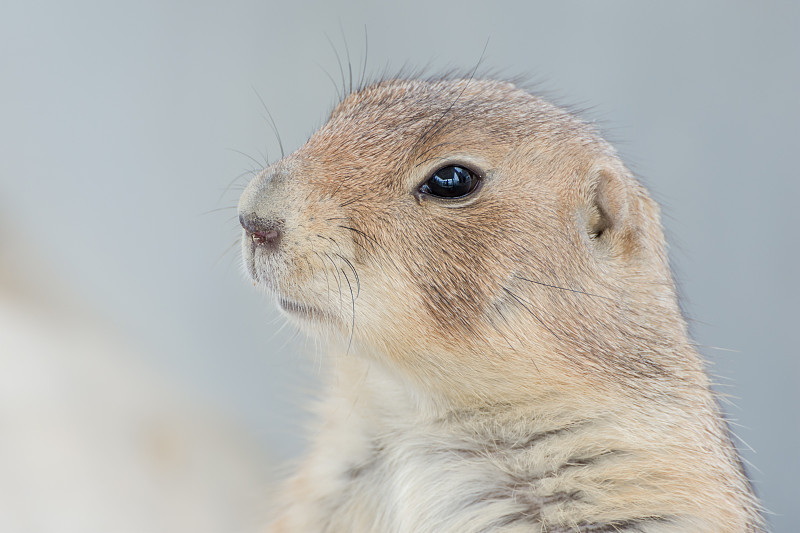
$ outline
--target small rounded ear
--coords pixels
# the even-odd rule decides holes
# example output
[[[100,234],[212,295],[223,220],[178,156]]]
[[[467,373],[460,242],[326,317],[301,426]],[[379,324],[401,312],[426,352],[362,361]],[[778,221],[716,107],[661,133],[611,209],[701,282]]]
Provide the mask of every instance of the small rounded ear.
[[[629,224],[629,190],[622,175],[617,170],[604,167],[592,169],[589,179],[590,188],[590,195],[589,211],[586,220],[588,235],[593,239],[607,238],[611,233],[622,235]]]

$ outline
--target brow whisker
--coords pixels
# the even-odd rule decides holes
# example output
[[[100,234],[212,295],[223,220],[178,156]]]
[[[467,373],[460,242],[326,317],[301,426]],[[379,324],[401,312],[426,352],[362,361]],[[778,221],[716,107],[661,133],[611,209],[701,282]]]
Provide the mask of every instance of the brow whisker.
[[[439,117],[432,126],[427,129],[418,139],[414,146],[418,146],[430,136],[431,136],[439,131],[436,129],[444,118],[452,109],[460,99],[473,80],[476,73],[484,57],[488,44],[488,38],[479,59],[472,71],[464,86],[450,105]]]
[[[324,33],[325,37],[332,49],[335,55],[340,72],[342,84],[342,100],[347,94],[347,90],[342,62],[340,56],[336,47],[328,34]]]

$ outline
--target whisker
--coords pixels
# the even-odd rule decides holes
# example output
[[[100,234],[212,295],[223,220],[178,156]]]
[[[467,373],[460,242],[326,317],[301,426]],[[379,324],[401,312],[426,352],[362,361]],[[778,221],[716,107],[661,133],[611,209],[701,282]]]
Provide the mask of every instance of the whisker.
[[[379,267],[382,270],[380,263],[378,263],[377,258],[373,255],[371,251],[362,244],[359,242],[353,239],[353,243],[357,246],[364,250],[364,251]]]
[[[337,187],[330,196],[335,197],[343,185],[344,184],[344,180],[340,180],[340,181]]]
[[[264,166],[265,168],[269,166],[269,161],[268,150],[267,152],[266,148],[264,152],[261,151],[261,149],[257,149],[259,153],[259,155],[263,158],[264,162]]]
[[[371,243],[377,244],[380,245],[376,240],[363,231],[349,226],[341,225],[336,225],[338,227],[349,230],[359,235],[360,235],[366,239]],[[382,248],[385,252],[385,248]]]
[[[360,294],[360,282],[359,277],[355,268],[349,260],[340,254],[335,254],[338,256],[346,263],[353,272],[357,283],[357,292],[355,298],[357,299]]]
[[[349,79],[349,94],[352,94],[353,90],[352,64],[349,52],[349,48],[343,27],[340,18],[339,23],[340,32],[344,43],[347,61],[348,65]]]
[[[340,205],[339,207],[345,207],[352,204],[359,200],[360,200],[366,196],[366,194],[362,194]]]
[[[198,216],[204,216],[213,213],[221,211],[226,211],[231,209],[235,209],[238,207],[234,205],[235,206],[227,206],[213,209],[203,212],[199,213]]]
[[[420,158],[432,151],[439,148],[449,145],[458,145],[458,143],[450,141],[452,142],[441,142],[430,147],[417,155],[417,158]],[[430,158],[419,162],[415,165],[415,169],[428,161],[437,158]]]
[[[340,55],[329,35],[325,32],[324,34],[326,39],[331,47],[335,55],[340,72],[342,84],[342,98],[343,100],[347,93],[344,72]]]
[[[325,257],[330,261],[334,268],[337,273],[336,279],[338,288],[339,296],[339,307],[341,312],[342,298],[342,293],[341,278],[339,275],[339,271],[338,267],[330,256],[326,253],[324,253]]]
[[[504,291],[521,305],[544,327],[553,335],[560,340],[557,334],[540,319],[525,303],[525,302],[507,288],[503,287]]]
[[[252,176],[257,176],[260,171],[256,169],[252,169],[244,172],[238,175],[232,180],[231,180],[223,190],[219,197],[218,201],[221,201],[225,194],[231,190],[236,182],[243,177],[248,174]]]
[[[282,142],[276,123],[272,115],[263,99],[254,86],[253,89],[262,105],[267,115],[269,122],[278,142],[282,159],[285,155],[284,148]]]
[[[375,247],[377,244],[385,253],[385,248],[376,240],[363,231],[347,226],[339,225],[338,227],[351,231],[365,238],[372,248],[372,250],[369,249],[356,239],[351,240],[353,243],[361,248],[378,267],[385,276],[386,273],[381,262],[379,261],[377,256],[373,252],[377,251]]]
[[[214,260],[213,266],[216,267],[219,262],[233,249],[240,244],[240,240],[238,237],[234,242],[219,255],[215,261]]]
[[[349,354],[354,334],[355,320],[355,299],[353,295],[352,287],[344,269],[340,269],[346,280],[351,295],[352,315],[350,338],[349,339],[346,354]]]
[[[541,282],[520,276],[514,276],[515,278],[525,281],[539,285],[560,290],[571,292],[604,299],[611,301],[616,301],[612,298],[611,298],[579,290],[562,287]]]
[[[326,305],[330,308],[330,284],[329,280],[328,271],[324,260],[321,255],[312,248],[312,252],[318,257],[322,264],[322,269],[325,275],[327,289],[326,296]]]
[[[503,313],[499,305],[496,305],[495,308],[505,324],[510,328],[512,333],[517,339],[520,343],[523,347],[525,344],[513,328],[511,328],[509,323],[507,319]],[[495,326],[495,331],[498,331],[504,338],[511,349],[516,352],[517,350],[513,348],[508,340],[502,332]],[[538,366],[536,364],[535,360],[531,356],[531,361],[533,364],[535,369],[539,372]]]
[[[319,63],[315,61],[315,65],[319,67],[324,73],[333,85],[337,96],[337,100],[341,101],[344,97],[340,92],[340,90],[337,84],[333,78],[327,70]]]
[[[364,50],[362,72],[359,81],[359,85],[358,89],[360,90],[364,88],[367,80],[366,76],[368,61],[368,42],[367,27],[365,23],[364,28]]]
[[[309,268],[311,277],[313,278],[314,274],[314,269],[312,264],[307,255],[304,255],[303,258],[307,264]]]
[[[230,148],[228,148],[228,150],[241,155],[249,159],[259,167],[259,168],[264,166],[263,163],[258,160],[252,156],[242,151],[236,149]]]
[[[422,134],[416,142],[414,146],[415,147],[419,145],[426,140],[429,136],[438,132],[438,130],[434,131],[447,114],[448,114],[460,99],[473,80],[476,73],[484,57],[489,42],[488,38],[480,57],[470,76],[462,89],[454,100],[446,110],[440,116],[431,127]]]
[[[358,274],[356,273],[355,269],[350,261],[345,258],[342,254],[342,250],[338,242],[333,238],[327,238],[336,246],[339,252],[334,254],[339,257],[346,262],[353,271],[357,282],[358,282],[358,291],[360,295],[360,282],[358,278]]]

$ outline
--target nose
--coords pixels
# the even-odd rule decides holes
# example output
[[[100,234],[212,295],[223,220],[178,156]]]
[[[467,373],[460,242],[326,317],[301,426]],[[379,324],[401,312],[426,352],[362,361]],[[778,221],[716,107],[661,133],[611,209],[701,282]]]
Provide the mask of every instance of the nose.
[[[265,219],[252,215],[239,214],[239,220],[247,235],[252,240],[255,245],[263,246],[269,250],[276,250],[281,242],[283,222],[280,220],[273,220]]]

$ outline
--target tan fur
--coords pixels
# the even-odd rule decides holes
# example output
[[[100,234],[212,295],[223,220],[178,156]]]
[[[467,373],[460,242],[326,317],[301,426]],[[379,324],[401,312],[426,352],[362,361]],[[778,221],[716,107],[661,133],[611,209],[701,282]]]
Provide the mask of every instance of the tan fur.
[[[689,341],[669,271],[657,205],[592,128],[563,111],[510,84],[488,80],[393,80],[375,84],[347,97],[303,147],[262,172],[246,189],[238,206],[241,217],[254,217],[282,233],[277,249],[270,250],[246,231],[243,241],[245,267],[254,280],[273,294],[291,319],[320,339],[329,353],[331,373],[313,449],[286,489],[274,532],[462,532],[763,531],[763,523],[698,356]],[[447,164],[465,165],[483,175],[482,187],[465,201],[445,202],[417,192],[433,172]]]

